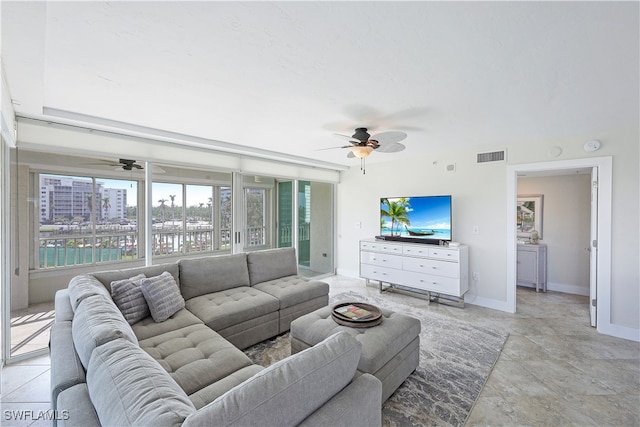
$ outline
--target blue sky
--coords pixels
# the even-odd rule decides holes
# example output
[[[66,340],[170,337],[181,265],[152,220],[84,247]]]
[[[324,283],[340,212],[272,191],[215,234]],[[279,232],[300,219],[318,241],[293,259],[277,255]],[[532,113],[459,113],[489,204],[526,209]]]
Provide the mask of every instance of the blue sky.
[[[153,206],[159,206],[158,200],[164,199],[167,200],[166,205],[170,207],[170,195],[175,195],[174,206],[182,206],[182,184],[159,183],[155,182],[152,187],[153,193]],[[187,193],[186,206],[198,206],[201,202],[206,206],[210,197],[212,197],[212,186],[187,185]],[[103,183],[105,188],[127,189],[127,206],[136,206],[136,182],[121,180],[106,179],[98,178],[97,181]],[[140,191],[144,191],[144,187],[140,186]]]

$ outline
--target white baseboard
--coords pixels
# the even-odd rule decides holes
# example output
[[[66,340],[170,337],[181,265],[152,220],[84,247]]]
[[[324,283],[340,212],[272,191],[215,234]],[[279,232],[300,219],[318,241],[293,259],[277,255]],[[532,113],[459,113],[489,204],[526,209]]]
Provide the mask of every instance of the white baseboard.
[[[601,333],[619,338],[625,339],[637,342],[640,342],[640,329],[633,328],[619,325],[609,324],[604,324],[606,323],[598,320],[597,330]]]
[[[570,284],[566,284],[553,282],[547,282],[547,290],[555,291],[560,292],[578,295],[589,296],[590,294],[590,289],[587,287]]]
[[[336,268],[336,274],[339,275],[357,279],[358,277],[359,279],[359,271],[355,271],[343,269],[338,268],[337,270]]]
[[[502,301],[466,294],[465,297],[465,304],[469,304],[510,313],[512,312],[506,301]]]
[[[578,295],[589,296],[590,294],[590,289],[582,286],[552,282],[547,282],[547,290]],[[535,289],[535,286],[530,284],[521,284],[517,286],[530,288]]]

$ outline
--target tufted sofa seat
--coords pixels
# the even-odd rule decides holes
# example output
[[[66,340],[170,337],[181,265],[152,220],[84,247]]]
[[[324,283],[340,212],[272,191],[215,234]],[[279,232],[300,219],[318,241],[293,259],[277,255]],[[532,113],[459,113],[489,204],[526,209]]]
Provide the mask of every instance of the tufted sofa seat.
[[[289,330],[292,320],[328,304],[328,284],[298,276],[295,249],[285,248],[242,254],[206,257],[147,267],[99,272],[74,277],[67,288],[55,294],[56,319],[51,332],[51,382],[53,407],[62,416],[53,421],[60,426],[185,425],[380,425],[380,380],[368,374],[356,375],[362,345],[346,334],[329,338],[306,352],[299,353],[267,368],[255,364],[240,350]],[[165,320],[157,321],[150,315],[131,323],[111,297],[113,283],[144,274],[147,278],[168,274],[174,279],[185,304]]]

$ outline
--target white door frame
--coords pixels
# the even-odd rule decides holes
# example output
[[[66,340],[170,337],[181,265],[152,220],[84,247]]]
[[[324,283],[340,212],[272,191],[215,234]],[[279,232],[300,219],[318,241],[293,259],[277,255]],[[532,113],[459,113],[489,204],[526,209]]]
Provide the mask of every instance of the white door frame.
[[[598,211],[597,206],[599,190],[598,189],[599,184],[598,173],[598,167],[593,167],[591,171],[590,194],[590,218],[589,255],[589,261],[590,265],[589,270],[589,292],[590,298],[589,302],[590,314],[590,322],[593,327],[597,327],[597,308],[593,301],[597,301],[597,292],[598,288],[597,283],[597,272],[598,246],[597,242],[598,236]]]
[[[507,166],[507,221],[506,240],[507,282],[506,293],[507,307],[512,313],[516,311],[516,215],[517,191],[517,178],[519,172],[557,171],[566,169],[589,168],[597,167],[599,176],[597,213],[598,221],[598,238],[597,280],[598,288],[597,308],[598,318],[597,330],[602,333],[614,335],[615,328],[611,323],[611,222],[612,200],[612,157],[600,157],[511,165]]]

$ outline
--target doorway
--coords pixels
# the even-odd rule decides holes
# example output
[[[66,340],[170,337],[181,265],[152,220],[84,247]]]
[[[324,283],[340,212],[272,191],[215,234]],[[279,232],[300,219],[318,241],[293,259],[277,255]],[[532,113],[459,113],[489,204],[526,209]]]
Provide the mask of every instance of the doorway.
[[[597,284],[593,289],[590,297],[597,312],[598,321],[597,326],[598,331],[604,333],[611,328],[610,306],[611,292],[611,195],[612,161],[611,157],[596,157],[583,159],[515,165],[507,166],[507,298],[507,305],[512,312],[516,312],[516,218],[517,184],[518,174],[535,173],[555,173],[586,168],[592,168],[598,170],[598,198],[593,207],[597,224],[595,232],[595,238],[597,249],[597,257],[592,257],[591,263],[595,264],[595,273],[593,278]]]

